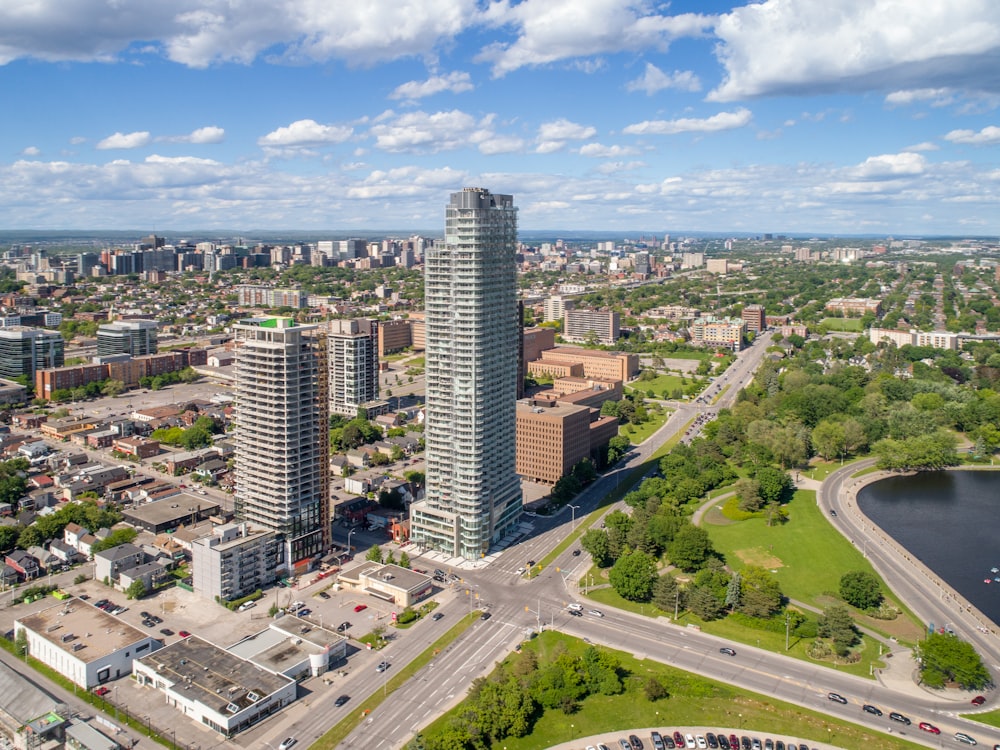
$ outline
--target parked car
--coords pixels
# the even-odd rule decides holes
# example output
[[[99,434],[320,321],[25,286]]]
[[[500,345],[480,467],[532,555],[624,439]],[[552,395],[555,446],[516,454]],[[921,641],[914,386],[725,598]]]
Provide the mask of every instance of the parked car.
[[[354,607],[354,612],[358,613],[368,608],[366,604],[359,604]]]
[[[109,688],[105,686],[101,686],[94,689],[94,693],[99,696],[104,696],[111,692]]]
[[[300,617],[307,617],[312,614],[311,609],[305,608],[299,610],[296,614]]]
[[[332,597],[325,591],[321,591],[317,593],[318,597],[325,600],[328,600]]]
[[[181,638],[187,638],[191,636],[191,635],[192,634],[185,630],[180,630],[178,634]]]
[[[351,628],[352,624],[348,621],[343,621],[337,628],[337,632],[343,632]]]
[[[166,636],[170,636],[174,635],[174,631],[168,628],[162,628],[159,632],[164,635]]]

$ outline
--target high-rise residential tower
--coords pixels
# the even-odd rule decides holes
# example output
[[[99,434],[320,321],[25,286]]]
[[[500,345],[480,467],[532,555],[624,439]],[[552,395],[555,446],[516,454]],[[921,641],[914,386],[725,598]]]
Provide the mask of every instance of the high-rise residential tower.
[[[291,567],[324,552],[329,546],[328,398],[326,384],[325,339],[317,334],[318,325],[297,325],[293,320],[282,318],[251,318],[232,326],[236,343],[236,467],[235,508],[237,519],[283,534],[286,561]]]
[[[411,535],[416,543],[473,560],[485,555],[491,545],[513,531],[521,514],[521,491],[516,469],[516,408],[519,335],[515,253],[517,248],[517,212],[511,195],[492,194],[483,188],[468,188],[452,195],[446,210],[445,241],[425,251],[426,389],[425,449],[426,465],[426,498],[411,506]]]
[[[379,396],[378,348],[379,334],[379,322],[367,319],[335,320],[329,322],[330,329],[328,345],[329,359],[330,410],[334,413],[352,417],[357,416],[358,408],[377,400]]]
[[[158,323],[153,320],[122,320],[100,325],[97,332],[97,352],[99,356],[126,354],[133,356],[143,356],[157,353],[157,337]]]

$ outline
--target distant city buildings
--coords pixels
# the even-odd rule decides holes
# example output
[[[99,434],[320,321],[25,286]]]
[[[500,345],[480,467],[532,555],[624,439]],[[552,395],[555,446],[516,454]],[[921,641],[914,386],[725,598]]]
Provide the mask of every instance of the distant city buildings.
[[[0,377],[12,380],[26,376],[29,383],[34,381],[36,371],[46,368],[61,367],[64,363],[64,341],[60,332],[18,326],[9,328],[0,328]]]
[[[757,334],[767,329],[765,307],[760,304],[749,304],[744,306],[741,316],[746,326],[746,331],[751,331]]]
[[[158,325],[155,320],[122,320],[100,325],[97,332],[97,353],[99,357],[126,354],[134,357],[155,354],[159,351],[157,337]]]
[[[411,505],[411,531],[414,542],[459,557],[478,559],[487,553],[491,545],[514,531],[521,513],[520,481],[516,472],[516,403],[520,333],[516,282],[517,214],[512,195],[494,194],[479,187],[452,194],[446,210],[445,242],[425,251],[426,381],[425,457],[426,461],[426,498]]]
[[[696,346],[721,347],[737,352],[741,350],[746,331],[746,324],[742,319],[728,318],[716,318],[710,316],[694,320],[689,327],[692,344]]]
[[[845,316],[852,316],[861,317],[868,313],[871,313],[877,316],[881,314],[881,301],[869,298],[833,298],[826,303],[825,310],[835,313],[839,313]]]

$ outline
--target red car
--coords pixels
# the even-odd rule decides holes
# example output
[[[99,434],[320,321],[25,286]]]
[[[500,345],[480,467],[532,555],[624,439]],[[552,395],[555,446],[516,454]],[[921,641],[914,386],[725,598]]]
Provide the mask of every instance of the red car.
[[[986,701],[985,696],[979,695],[970,700],[972,704],[978,706],[983,705]]]
[[[363,604],[359,604],[354,607],[354,612],[360,612],[366,609],[367,609],[367,605]]]
[[[191,636],[190,632],[183,630],[179,630],[178,635],[182,638],[187,638]]]
[[[940,729],[932,724],[926,722],[922,722],[918,725],[921,730],[935,735],[940,734]]]
[[[99,696],[103,696],[107,695],[110,691],[109,687],[104,686],[100,686],[94,690],[95,694]]]

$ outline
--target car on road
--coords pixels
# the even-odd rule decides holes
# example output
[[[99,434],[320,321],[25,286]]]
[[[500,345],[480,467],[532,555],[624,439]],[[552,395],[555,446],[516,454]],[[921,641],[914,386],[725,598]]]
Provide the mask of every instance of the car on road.
[[[536,564],[534,560],[528,560],[526,563],[526,567],[530,569],[532,567]]]
[[[842,704],[847,704],[848,700],[839,694],[834,692],[830,692],[827,696],[828,700],[830,700]]]
[[[884,714],[880,709],[873,705],[869,704],[863,704],[862,709],[863,711],[876,716],[880,717]]]
[[[980,706],[984,704],[986,701],[985,697],[981,695],[978,695],[971,700],[972,705]]]
[[[347,703],[350,700],[350,696],[343,694],[336,699],[334,703],[335,707],[340,707]]]
[[[581,550],[579,549],[575,549],[572,553],[573,557],[582,555],[581,554]]]
[[[837,511],[834,509],[832,507],[829,511],[829,513],[830,515],[836,517],[837,515]]]
[[[386,661],[382,660],[376,667],[376,671],[380,673],[385,671],[389,668],[390,664]]]
[[[181,638],[187,638],[191,636],[191,635],[192,634],[185,630],[180,630],[178,634]]]
[[[280,743],[277,750],[287,750],[296,744],[297,740],[293,737],[288,737]]]
[[[904,715],[898,712],[890,712],[889,717],[892,720],[903,724],[908,726],[912,723],[910,719]]]
[[[366,604],[359,604],[354,607],[354,612],[358,613],[368,608]]]
[[[435,612],[432,616],[432,620],[437,621],[438,621],[444,617],[443,613],[439,612]]]
[[[954,736],[956,740],[962,743],[969,745],[974,746],[978,744],[974,738],[967,734],[963,732],[957,732]]]
[[[736,651],[729,647],[723,647],[718,650],[722,654],[730,656],[736,656]]]
[[[604,615],[601,611],[596,609],[588,610],[588,614],[595,617],[602,618],[604,617]]]
[[[480,620],[486,620],[490,619],[492,615],[491,614],[490,612],[483,612],[480,617]]]
[[[941,733],[940,729],[934,725],[930,723],[926,722],[920,722],[918,725],[919,729],[926,732],[937,735]]]
[[[104,696],[111,692],[109,688],[105,686],[101,686],[94,689],[94,693],[99,696]]]

